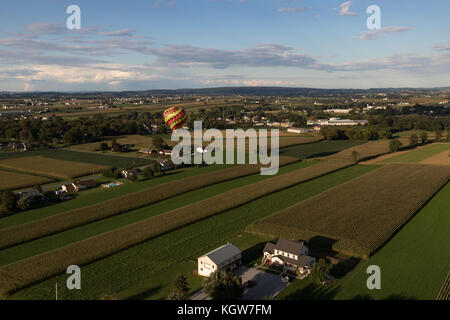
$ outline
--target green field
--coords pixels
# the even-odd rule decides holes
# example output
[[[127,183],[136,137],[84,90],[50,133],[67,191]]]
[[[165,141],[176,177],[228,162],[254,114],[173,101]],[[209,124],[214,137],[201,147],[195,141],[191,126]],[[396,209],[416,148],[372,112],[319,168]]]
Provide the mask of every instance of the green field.
[[[70,291],[61,289],[61,295],[67,299],[97,299],[106,294],[113,294],[119,291],[153,277],[158,278],[161,270],[194,256],[202,253],[232,238],[243,231],[247,225],[278,210],[315,195],[327,189],[373,170],[376,166],[364,166],[356,165],[298,185],[256,200],[236,208],[179,229],[123,251],[106,258],[82,267],[83,278],[86,284],[81,291]],[[66,279],[66,275],[60,275],[22,290],[11,296],[11,298],[39,299],[52,299],[54,295],[54,286],[56,281],[63,289]],[[143,291],[151,292],[154,288],[142,288]]]
[[[113,230],[174,209],[208,198],[232,189],[267,179],[272,177],[256,174],[247,177],[239,178],[205,187],[176,196],[136,210],[132,210],[125,213],[91,223],[62,232],[18,245],[5,249],[0,250],[0,266],[5,265],[35,255],[73,243],[108,231]],[[300,162],[280,168],[279,174],[284,174],[295,170],[313,165],[315,161]]]
[[[378,163],[416,163],[424,160],[439,153],[443,152],[450,149],[450,144],[433,144],[428,146],[427,146],[413,150],[391,158],[385,159]]]
[[[79,193],[75,199],[39,209],[30,210],[2,218],[0,218],[0,230],[9,227],[26,223],[54,215],[71,210],[87,206],[138,191],[172,181],[227,168],[233,165],[212,165],[212,166],[185,168],[172,171],[164,175],[160,175],[152,179],[135,183],[129,183],[110,189],[96,188]]]
[[[136,158],[121,156],[101,154],[102,153],[94,153],[73,151],[65,149],[42,149],[37,150],[33,150],[25,152],[7,153],[0,153],[0,160],[12,159],[25,157],[40,156],[52,159],[86,163],[105,166],[111,166],[121,168],[128,168],[146,165],[152,162],[154,160],[148,159]]]
[[[360,266],[345,282],[335,298],[340,299],[366,298],[381,299],[393,298],[400,299],[435,299],[450,269],[450,251],[446,245],[450,242],[450,219],[448,207],[448,199],[450,199],[450,184],[447,184],[399,233],[368,261]],[[381,290],[368,290],[365,284],[367,278],[366,269],[368,265],[379,265],[381,269]]]
[[[435,166],[411,164],[391,164],[382,167],[368,174],[326,191],[315,197],[294,205],[271,216],[260,220],[248,227],[247,231],[272,237],[306,241],[312,245],[326,249],[330,249],[350,255],[366,259],[379,248],[417,212],[450,178],[450,166]]]
[[[327,140],[319,142],[306,144],[284,148],[280,151],[280,155],[296,157],[301,159],[322,157],[337,153],[345,149],[349,148],[353,146],[360,145],[367,142],[366,141],[344,140]]]
[[[15,172],[6,170],[0,170],[0,191],[5,190],[14,190],[31,186],[38,184],[43,184],[48,183],[54,181],[53,179],[32,175],[20,173]]]

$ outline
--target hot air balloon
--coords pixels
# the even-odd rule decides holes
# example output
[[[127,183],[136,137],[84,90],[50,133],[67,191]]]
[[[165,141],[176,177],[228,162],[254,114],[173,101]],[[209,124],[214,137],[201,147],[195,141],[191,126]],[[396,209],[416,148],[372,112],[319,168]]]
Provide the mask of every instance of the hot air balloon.
[[[164,111],[163,116],[164,120],[166,124],[170,129],[174,131],[182,126],[187,119],[187,115],[185,111],[181,108],[174,106]]]

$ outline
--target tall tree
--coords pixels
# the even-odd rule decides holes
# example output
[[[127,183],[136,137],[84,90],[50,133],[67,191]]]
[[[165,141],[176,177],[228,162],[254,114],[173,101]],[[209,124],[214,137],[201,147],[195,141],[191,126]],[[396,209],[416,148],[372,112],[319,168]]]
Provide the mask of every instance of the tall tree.
[[[233,273],[224,271],[219,271],[211,274],[204,282],[203,287],[205,292],[214,300],[233,300],[242,298],[243,293],[244,289],[242,285],[241,280],[238,276]]]

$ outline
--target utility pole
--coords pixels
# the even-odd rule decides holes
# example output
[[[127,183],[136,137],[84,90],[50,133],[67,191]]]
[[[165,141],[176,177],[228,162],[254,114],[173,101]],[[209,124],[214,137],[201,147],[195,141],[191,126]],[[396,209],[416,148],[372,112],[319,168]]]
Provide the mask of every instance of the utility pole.
[[[58,291],[57,282],[55,285],[55,292],[56,302],[58,299]]]

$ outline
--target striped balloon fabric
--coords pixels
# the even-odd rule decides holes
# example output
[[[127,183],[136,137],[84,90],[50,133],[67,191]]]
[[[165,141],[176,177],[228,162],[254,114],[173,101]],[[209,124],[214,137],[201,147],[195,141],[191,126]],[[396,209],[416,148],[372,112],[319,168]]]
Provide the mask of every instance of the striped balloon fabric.
[[[179,128],[183,125],[187,118],[187,115],[185,111],[181,108],[175,106],[168,109],[164,111],[163,117],[165,122],[169,127],[173,131]]]

